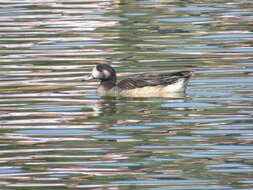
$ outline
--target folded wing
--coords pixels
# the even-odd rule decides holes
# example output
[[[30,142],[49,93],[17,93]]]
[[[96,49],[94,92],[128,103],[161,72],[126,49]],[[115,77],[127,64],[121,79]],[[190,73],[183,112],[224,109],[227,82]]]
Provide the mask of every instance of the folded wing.
[[[181,71],[179,72],[167,73],[155,75],[154,73],[153,75],[147,74],[142,74],[135,77],[131,78],[124,79],[119,82],[117,86],[122,89],[129,89],[140,88],[144,87],[149,86],[166,85],[165,86],[175,83],[180,79],[185,79],[186,82],[190,77],[191,77],[192,73],[191,71]]]

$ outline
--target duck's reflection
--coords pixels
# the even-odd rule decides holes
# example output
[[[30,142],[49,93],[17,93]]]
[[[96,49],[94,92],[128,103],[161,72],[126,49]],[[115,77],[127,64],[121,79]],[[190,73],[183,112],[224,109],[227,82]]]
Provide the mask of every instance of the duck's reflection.
[[[98,120],[104,120],[113,122],[117,122],[117,120],[129,120],[129,119],[133,120],[150,119],[149,116],[158,111],[162,112],[161,108],[161,104],[176,103],[180,103],[185,102],[187,98],[185,93],[181,92],[182,93],[175,93],[169,94],[165,97],[147,97],[149,98],[141,97],[100,97],[99,101],[92,105],[93,112],[92,113],[93,116],[99,116]]]

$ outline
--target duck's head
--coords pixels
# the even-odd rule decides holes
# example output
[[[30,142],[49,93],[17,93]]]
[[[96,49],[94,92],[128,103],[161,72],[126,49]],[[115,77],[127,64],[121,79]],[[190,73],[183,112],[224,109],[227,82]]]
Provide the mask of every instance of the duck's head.
[[[93,68],[91,73],[90,75],[85,77],[85,80],[100,79],[98,80],[105,81],[109,81],[116,82],[116,73],[115,71],[110,65],[106,64],[101,64],[97,65]]]

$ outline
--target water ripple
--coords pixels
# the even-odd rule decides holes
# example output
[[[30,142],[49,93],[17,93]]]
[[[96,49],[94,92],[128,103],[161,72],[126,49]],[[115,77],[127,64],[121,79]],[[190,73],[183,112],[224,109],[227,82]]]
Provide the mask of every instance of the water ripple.
[[[58,0],[54,1],[50,0],[1,0],[0,5],[0,136],[0,185],[2,189],[67,189],[148,189],[152,190],[173,189],[213,189],[253,189],[252,177],[252,112],[253,67],[252,60],[252,9],[249,1],[175,1],[159,0],[131,1],[109,0]],[[156,73],[183,70],[195,71],[195,75],[190,80],[186,92],[179,96],[144,98],[99,97],[96,93],[97,81],[82,81],[95,64],[108,63],[115,67],[119,80],[145,72]]]

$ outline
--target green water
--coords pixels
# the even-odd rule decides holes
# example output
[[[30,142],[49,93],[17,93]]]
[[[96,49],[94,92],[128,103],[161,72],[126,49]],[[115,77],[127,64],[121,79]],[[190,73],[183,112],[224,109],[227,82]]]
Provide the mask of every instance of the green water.
[[[203,0],[199,1],[137,0],[122,1],[118,0],[75,0],[71,1],[61,0],[8,1],[4,0],[0,2],[0,161],[0,189],[78,189],[107,190],[130,189],[165,190],[169,189],[196,190],[252,189],[253,155],[252,137],[253,133],[252,107],[253,71],[252,23],[253,19],[252,2],[247,0],[237,1],[213,1]],[[163,98],[135,98],[101,97],[96,94],[97,81],[82,82],[83,77],[88,74],[95,64],[108,63],[115,67],[120,79],[144,72],[160,72],[182,70],[191,70],[195,72],[184,95],[179,97]]]

